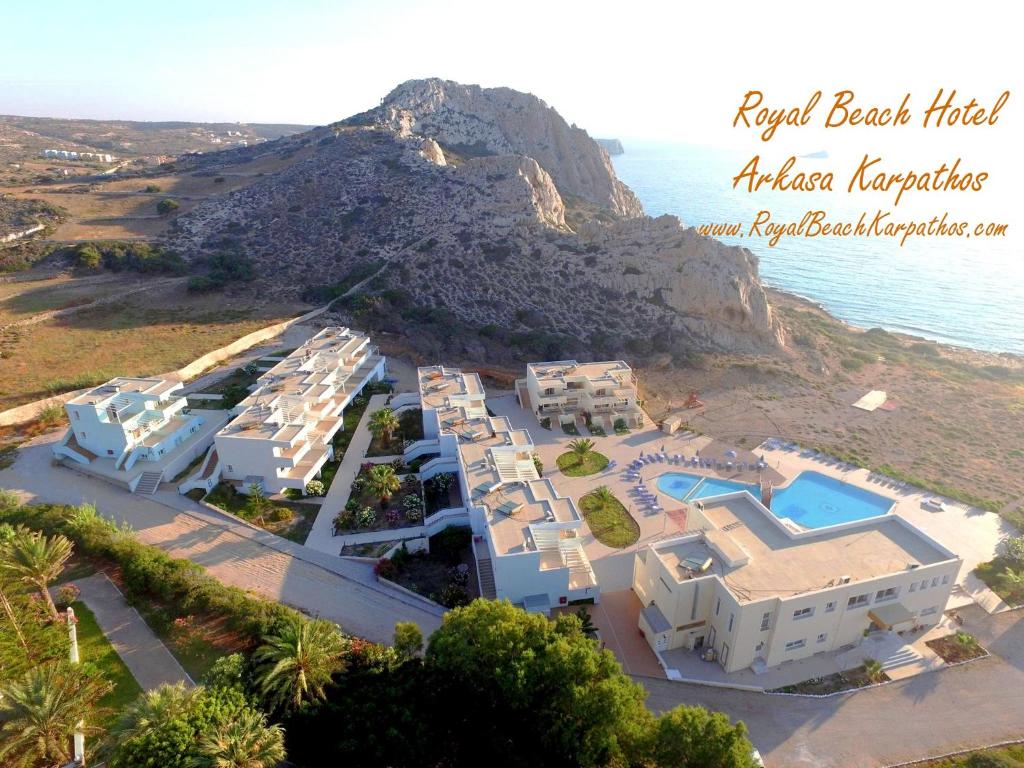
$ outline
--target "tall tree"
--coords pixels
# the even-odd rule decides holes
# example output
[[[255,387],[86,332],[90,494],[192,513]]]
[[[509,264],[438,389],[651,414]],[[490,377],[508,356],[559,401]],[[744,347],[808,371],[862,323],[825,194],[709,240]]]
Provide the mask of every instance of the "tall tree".
[[[257,685],[269,706],[286,710],[298,709],[304,702],[323,699],[325,686],[330,682],[333,674],[343,668],[343,642],[341,634],[333,624],[323,620],[307,620],[295,617],[283,623],[275,633],[265,638],[265,642],[255,653],[253,659],[257,663],[256,678]]]
[[[204,736],[198,747],[199,754],[193,762],[194,768],[272,768],[285,759],[284,733],[280,725],[268,725],[266,715],[253,709],[245,709],[237,718],[223,724],[213,732]]]
[[[47,587],[62,571],[73,550],[72,542],[62,534],[48,537],[20,526],[11,538],[0,547],[0,575],[19,581],[38,590],[46,605],[51,619],[57,621],[59,617],[54,603]]]
[[[102,734],[103,729],[95,725],[95,719],[104,713],[98,706],[98,700],[112,689],[112,683],[88,676],[79,668],[63,662],[49,662],[31,669],[20,679],[0,686],[0,763],[7,768],[32,768],[62,765],[72,760],[72,736],[77,728],[87,736]]]
[[[752,755],[752,746],[747,738],[745,725],[741,722],[733,725],[723,713],[711,712],[701,707],[680,706],[660,716],[653,727],[648,744],[647,764],[667,768],[754,768],[755,764]]]

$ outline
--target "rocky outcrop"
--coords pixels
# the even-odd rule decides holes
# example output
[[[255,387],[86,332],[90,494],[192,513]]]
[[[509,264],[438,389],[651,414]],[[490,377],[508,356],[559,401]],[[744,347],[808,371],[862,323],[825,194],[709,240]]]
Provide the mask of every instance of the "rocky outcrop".
[[[758,277],[758,262],[750,251],[702,237],[673,217],[613,216],[607,207],[571,200],[573,228],[568,227],[565,183],[535,156],[545,128],[534,127],[530,142],[506,134],[532,109],[543,102],[502,88],[487,91],[434,81],[418,81],[400,101],[418,105],[433,97],[434,108],[398,109],[392,96],[384,123],[366,116],[251,148],[179,159],[179,171],[209,174],[274,155],[279,169],[224,197],[202,200],[172,225],[169,246],[195,260],[216,252],[241,253],[253,261],[256,273],[277,295],[300,294],[319,302],[358,268],[371,268],[375,276],[350,303],[352,322],[368,329],[397,331],[434,359],[440,347],[460,343],[471,357],[497,359],[625,356],[635,362],[656,358],[688,359],[694,351],[761,352],[779,349],[785,340]],[[607,164],[607,155],[588,138],[590,148]],[[531,119],[554,122],[539,111]]]
[[[383,101],[380,107],[358,117],[387,127],[402,135],[418,135],[434,139],[442,146],[462,155],[491,154],[513,154],[530,156],[550,174],[562,195],[577,197],[625,217],[642,216],[642,206],[629,188],[617,179],[607,154],[584,130],[567,124],[559,114],[539,98],[507,88],[485,88],[436,79],[408,81],[394,89]]]
[[[594,140],[611,156],[614,156],[624,154],[624,149],[620,140],[616,139],[604,139],[598,138]]]

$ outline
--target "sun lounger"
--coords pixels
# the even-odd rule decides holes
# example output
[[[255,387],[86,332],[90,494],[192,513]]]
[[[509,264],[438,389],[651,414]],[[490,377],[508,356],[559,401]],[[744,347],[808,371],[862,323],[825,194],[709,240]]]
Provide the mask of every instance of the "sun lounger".
[[[512,501],[505,501],[495,509],[496,511],[507,516],[511,516],[513,514],[523,505]]]

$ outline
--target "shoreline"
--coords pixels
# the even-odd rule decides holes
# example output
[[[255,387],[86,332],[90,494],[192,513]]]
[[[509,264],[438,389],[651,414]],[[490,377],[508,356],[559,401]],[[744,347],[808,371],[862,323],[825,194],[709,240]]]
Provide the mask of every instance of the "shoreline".
[[[1024,368],[1024,355],[1012,352],[995,352],[942,342],[901,331],[888,330],[880,326],[863,327],[852,323],[834,315],[821,303],[796,293],[767,284],[762,279],[761,283],[769,299],[769,303],[774,306],[788,305],[792,307],[811,310],[839,324],[850,333],[865,333],[874,328],[881,328],[891,335],[909,343],[924,343],[933,344],[948,357],[977,365],[1000,365],[1015,368],[1020,367]]]

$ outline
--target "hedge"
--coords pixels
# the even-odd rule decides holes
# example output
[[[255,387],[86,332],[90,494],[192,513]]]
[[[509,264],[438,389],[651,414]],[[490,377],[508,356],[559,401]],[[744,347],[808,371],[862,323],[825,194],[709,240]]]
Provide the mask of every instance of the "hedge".
[[[187,560],[174,558],[156,547],[140,542],[129,529],[117,527],[112,521],[103,518],[90,506],[75,507],[51,505],[16,506],[6,505],[0,508],[0,521],[16,525],[21,524],[49,535],[60,533],[71,539],[80,554],[111,560],[121,568],[124,591],[129,601],[143,603],[155,597],[175,616],[203,613],[224,618],[232,629],[257,644],[283,620],[303,614],[279,603],[253,596],[238,588],[225,585],[207,573],[204,568]]]

